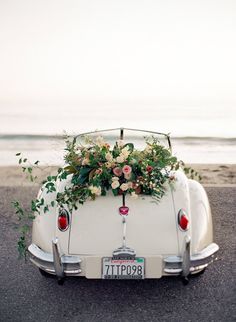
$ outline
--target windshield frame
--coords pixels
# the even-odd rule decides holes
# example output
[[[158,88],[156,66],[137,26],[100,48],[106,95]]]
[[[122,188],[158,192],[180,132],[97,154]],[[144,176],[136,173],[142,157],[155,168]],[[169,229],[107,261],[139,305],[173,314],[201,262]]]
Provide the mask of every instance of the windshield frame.
[[[147,130],[135,129],[131,128],[127,128],[121,127],[122,128],[117,128],[101,130],[97,130],[83,133],[79,134],[76,136],[75,137],[76,139],[80,137],[80,136],[84,136],[86,135],[98,133],[105,132],[113,131],[118,130],[120,131],[120,139],[123,140],[124,136],[125,130],[132,131],[148,133],[153,134],[159,135],[163,135],[167,140],[169,146],[170,152],[172,149],[170,137],[170,136],[169,132],[168,134],[154,131]]]

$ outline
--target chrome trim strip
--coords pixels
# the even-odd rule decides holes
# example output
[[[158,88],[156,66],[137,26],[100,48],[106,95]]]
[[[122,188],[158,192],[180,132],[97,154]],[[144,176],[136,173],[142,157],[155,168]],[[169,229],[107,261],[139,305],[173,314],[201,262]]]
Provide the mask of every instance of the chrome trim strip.
[[[123,217],[122,221],[123,225],[123,248],[126,248],[126,220],[125,216],[121,216]]]
[[[182,272],[182,268],[178,269],[179,268],[173,269],[175,268],[165,268],[164,271],[169,274],[180,274]]]

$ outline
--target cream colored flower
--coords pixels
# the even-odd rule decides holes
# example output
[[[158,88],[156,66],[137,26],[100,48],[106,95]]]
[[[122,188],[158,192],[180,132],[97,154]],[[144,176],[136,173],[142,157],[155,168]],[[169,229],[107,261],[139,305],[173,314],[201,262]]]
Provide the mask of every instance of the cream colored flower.
[[[105,164],[106,168],[110,169],[111,168],[113,167],[113,162],[106,162]]]
[[[128,184],[128,188],[132,188],[133,187],[133,183],[131,181],[126,184]]]
[[[117,163],[123,163],[125,160],[124,156],[122,155],[118,156],[116,159]]]
[[[134,191],[132,192],[131,193],[131,197],[135,199],[139,198],[138,197],[138,196]]]
[[[127,159],[127,158],[130,154],[129,147],[127,146],[121,150],[121,155],[124,156],[125,159]]]
[[[127,174],[124,174],[125,179],[128,180],[131,178],[131,173]]]
[[[148,143],[144,151],[147,153],[151,153],[152,151],[152,149],[150,145]]]
[[[105,156],[105,157],[108,162],[112,162],[113,161],[113,157],[111,153],[109,152],[107,152]]]
[[[120,148],[124,146],[124,140],[118,140],[117,143],[118,147]]]
[[[117,177],[112,177],[112,181],[119,181],[119,178]]]
[[[119,187],[120,185],[119,181],[118,180],[114,180],[111,185],[112,189],[115,189]]]
[[[99,196],[101,195],[101,187],[91,186],[90,185],[89,190],[90,190],[92,194]]]
[[[106,143],[103,138],[102,136],[98,136],[96,139],[96,144],[101,147],[104,147],[102,146],[106,145]]]
[[[120,187],[122,191],[124,191],[128,190],[129,187],[127,183],[123,183]]]
[[[86,158],[82,160],[82,165],[84,166],[85,165],[89,165],[90,161],[88,158]]]

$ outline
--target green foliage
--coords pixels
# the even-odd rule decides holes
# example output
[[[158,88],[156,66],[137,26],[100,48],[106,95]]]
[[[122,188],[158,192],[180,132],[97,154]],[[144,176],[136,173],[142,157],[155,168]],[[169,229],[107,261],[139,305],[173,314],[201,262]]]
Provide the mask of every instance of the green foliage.
[[[29,221],[34,219],[37,214],[49,212],[51,207],[63,207],[67,206],[70,211],[77,209],[79,204],[83,204],[86,200],[90,199],[94,200],[97,196],[101,195],[105,196],[108,190],[111,190],[114,196],[130,194],[135,198],[140,194],[152,195],[154,202],[159,202],[164,195],[168,185],[173,186],[175,180],[174,173],[175,170],[181,169],[191,178],[200,178],[199,174],[193,169],[185,166],[184,162],[172,155],[170,150],[161,145],[157,138],[153,137],[146,138],[146,147],[143,151],[136,150],[132,143],[127,143],[117,142],[112,149],[100,136],[95,141],[89,137],[85,138],[86,145],[84,146],[77,143],[75,138],[65,137],[66,144],[65,155],[66,167],[58,169],[57,175],[47,177],[42,188],[46,194],[55,193],[55,199],[48,204],[45,201],[42,197],[31,201],[30,211],[26,211],[17,200],[12,203],[18,218],[20,235],[18,243],[18,249],[20,256],[25,256],[26,252],[27,236],[29,229]],[[17,153],[18,162],[21,167],[23,172],[27,174],[27,178],[33,183],[37,177],[34,174],[34,168],[38,167],[39,161],[35,161],[32,165],[21,153]],[[69,185],[65,184],[65,188],[63,192],[58,192],[56,187],[57,183],[69,178]]]
[[[189,166],[190,167],[186,167],[183,162],[183,170],[187,176],[191,179],[195,179],[196,180],[201,181],[202,178],[198,172]]]
[[[26,258],[26,240],[27,234],[29,230],[29,226],[27,222],[28,220],[32,220],[35,218],[34,214],[32,210],[28,212],[24,210],[24,208],[20,205],[19,201],[13,201],[12,204],[18,217],[18,221],[20,222],[18,226],[18,229],[20,234],[17,245],[18,245],[19,258],[24,257]],[[31,209],[35,209],[36,206],[34,202],[32,201],[31,205]]]

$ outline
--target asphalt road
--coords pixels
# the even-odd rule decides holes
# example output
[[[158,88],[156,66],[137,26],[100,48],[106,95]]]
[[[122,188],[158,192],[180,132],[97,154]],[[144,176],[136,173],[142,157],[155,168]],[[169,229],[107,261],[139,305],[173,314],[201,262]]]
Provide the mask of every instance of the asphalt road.
[[[68,278],[63,286],[59,286],[54,278],[44,278],[30,262],[26,263],[17,259],[16,241],[17,232],[14,228],[15,217],[9,204],[12,199],[22,199],[26,205],[36,192],[30,188],[0,188],[0,310],[0,321],[134,321],[236,321],[236,316],[235,239],[236,188],[207,188],[212,208],[215,234],[215,241],[220,245],[219,260],[209,267],[203,275],[191,279],[188,285],[184,286],[178,277],[164,278],[159,280],[129,281],[88,280],[84,278]]]

